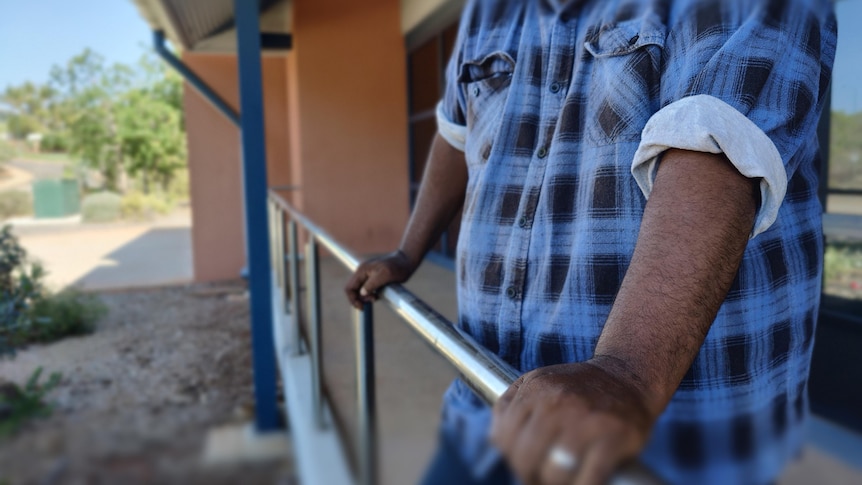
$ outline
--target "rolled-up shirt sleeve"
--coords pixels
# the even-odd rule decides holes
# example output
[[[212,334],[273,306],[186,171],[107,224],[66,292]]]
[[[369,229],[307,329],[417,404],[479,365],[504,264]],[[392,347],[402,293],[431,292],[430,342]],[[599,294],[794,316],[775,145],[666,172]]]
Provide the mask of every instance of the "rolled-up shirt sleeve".
[[[465,148],[467,129],[466,114],[466,94],[462,85],[458,81],[460,67],[463,61],[464,42],[467,37],[468,20],[470,17],[469,12],[465,11],[462,17],[452,54],[448,62],[445,75],[445,87],[442,98],[436,108],[436,114],[438,133],[450,144],[455,148],[463,152]],[[472,2],[464,8],[472,9]]]
[[[466,126],[455,122],[451,120],[450,112],[445,105],[445,101],[441,101],[437,104],[436,114],[438,129],[438,133],[451,145],[455,148],[463,152],[465,150],[466,138]]]
[[[816,127],[826,88],[835,45],[835,23],[831,2],[824,0],[795,0],[784,2],[734,0],[726,2],[692,2],[691,10],[673,12],[664,51],[665,67],[661,82],[661,109],[648,121],[632,164],[632,174],[646,197],[650,195],[661,154],[671,148],[724,154],[743,176],[760,180],[761,200],[751,238],[767,230],[775,221],[787,190],[788,181],[802,163],[815,163],[797,156],[803,144],[816,142]]]

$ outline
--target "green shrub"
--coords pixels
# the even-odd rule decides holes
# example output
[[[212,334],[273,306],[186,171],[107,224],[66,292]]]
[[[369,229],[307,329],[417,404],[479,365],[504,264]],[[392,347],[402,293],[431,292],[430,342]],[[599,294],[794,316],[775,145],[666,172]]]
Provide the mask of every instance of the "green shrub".
[[[6,438],[13,435],[30,419],[49,416],[52,411],[51,406],[43,401],[44,396],[60,383],[62,376],[58,373],[52,373],[44,384],[39,383],[43,368],[39,367],[33,373],[23,388],[13,383],[0,383],[0,439]]]
[[[182,168],[175,171],[168,188],[168,193],[173,201],[178,202],[185,202],[189,200],[190,194],[190,186],[189,172],[188,168]]]
[[[31,343],[55,341],[64,337],[91,333],[98,319],[106,313],[106,307],[95,297],[70,289],[53,295],[46,291],[42,283],[45,273],[40,265],[28,263],[26,252],[20,245],[8,225],[0,231],[0,355],[13,354],[16,348]]]
[[[122,197],[116,193],[105,191],[86,196],[82,201],[81,207],[82,219],[86,222],[111,222],[119,219],[121,215],[121,211]]]
[[[64,134],[58,133],[48,133],[43,136],[40,145],[40,150],[44,152],[53,152],[51,153],[67,152],[69,147],[68,139]]]
[[[81,293],[75,290],[65,290],[56,294],[44,296],[33,301],[27,313],[29,322],[18,329],[15,345],[21,345],[31,343],[49,343],[70,336],[76,336],[88,334],[94,330],[96,321],[107,312],[107,308],[94,296]]]
[[[145,194],[141,192],[135,191],[123,196],[121,206],[121,213],[123,218],[134,220],[149,220],[153,218],[157,215],[162,215],[170,213],[174,206],[171,200],[163,194]]]
[[[29,321],[28,313],[31,303],[44,296],[44,288],[42,282],[45,273],[39,264],[28,264],[25,250],[20,245],[17,239],[12,232],[10,226],[5,226],[0,231],[0,357],[10,354],[14,355],[15,346],[18,339],[18,333]]]
[[[844,279],[848,279],[856,275],[862,276],[862,244],[839,244],[831,244],[826,247],[824,258],[824,277],[826,281],[840,281]]]
[[[16,190],[8,190],[0,192],[0,220],[7,219],[12,217],[32,214],[33,208],[33,204],[32,195],[27,192]]]

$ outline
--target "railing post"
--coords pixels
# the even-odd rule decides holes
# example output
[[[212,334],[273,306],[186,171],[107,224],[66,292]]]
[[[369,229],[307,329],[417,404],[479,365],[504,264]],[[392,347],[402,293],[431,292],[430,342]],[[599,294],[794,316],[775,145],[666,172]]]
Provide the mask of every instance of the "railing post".
[[[274,207],[271,200],[267,196],[267,223],[268,237],[270,244],[270,261],[272,265],[275,261],[274,256],[274,247],[272,246],[273,240],[273,217]]]
[[[276,254],[278,250],[275,243],[276,241],[276,232],[275,215],[279,210],[277,206],[271,201],[268,201],[269,207],[269,232],[271,248],[272,265],[274,269],[276,266]]]
[[[286,283],[285,278],[285,256],[283,251],[284,227],[284,221],[285,215],[282,210],[276,207],[274,212],[275,216],[274,230],[275,232],[275,239],[274,243],[275,259],[274,266],[276,269],[277,279],[279,288],[284,288]],[[282,304],[282,308],[284,311],[284,305]]]
[[[373,312],[371,303],[365,303],[362,310],[355,310],[354,324],[355,328],[357,368],[357,402],[359,430],[358,436],[359,442],[357,447],[359,451],[359,485],[377,485],[377,438],[376,429],[377,423],[375,385],[375,372],[373,330]]]
[[[291,268],[293,263],[288,258],[290,251],[289,241],[290,237],[286,232],[289,231],[290,224],[295,224],[289,214],[285,210],[282,214],[282,218],[288,217],[287,230],[283,224],[280,231],[281,235],[281,239],[279,244],[278,251],[281,255],[281,259],[283,279],[281,302],[281,308],[284,313],[288,313],[289,309],[289,302],[293,291],[292,286],[294,283],[292,277],[292,269],[288,270],[291,272],[289,276],[287,273],[288,269],[285,267],[285,263],[289,262]],[[290,281],[287,280],[290,276]]]
[[[310,234],[307,242],[305,263],[306,267],[307,311],[312,369],[312,397],[315,422],[319,428],[324,429],[322,385],[321,319],[320,283],[319,276],[319,252],[316,238]]]
[[[300,313],[299,298],[299,271],[298,267],[299,259],[299,255],[297,229],[297,225],[295,221],[291,220],[288,225],[289,242],[290,252],[290,310],[292,317],[293,327],[291,328],[293,345],[292,349],[292,355],[297,356],[302,354]]]

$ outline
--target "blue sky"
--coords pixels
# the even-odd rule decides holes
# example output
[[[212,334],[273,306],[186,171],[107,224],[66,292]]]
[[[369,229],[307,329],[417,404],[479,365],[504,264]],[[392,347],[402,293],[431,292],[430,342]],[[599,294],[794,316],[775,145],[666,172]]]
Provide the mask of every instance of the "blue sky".
[[[0,5],[0,90],[11,84],[19,84],[25,81],[47,82],[51,65],[62,64],[88,47],[105,57],[109,63],[120,62],[131,64],[137,61],[151,43],[149,27],[139,15],[131,0],[1,0]]]
[[[151,42],[149,28],[139,15],[131,0],[3,0],[0,9],[0,91],[10,84],[19,84],[25,81],[46,82],[51,65],[64,63],[88,46],[105,57],[109,62],[135,63]],[[833,108],[851,112],[862,110],[862,64],[859,60],[862,49],[862,0],[844,0],[837,3],[839,18],[839,45],[833,81]]]

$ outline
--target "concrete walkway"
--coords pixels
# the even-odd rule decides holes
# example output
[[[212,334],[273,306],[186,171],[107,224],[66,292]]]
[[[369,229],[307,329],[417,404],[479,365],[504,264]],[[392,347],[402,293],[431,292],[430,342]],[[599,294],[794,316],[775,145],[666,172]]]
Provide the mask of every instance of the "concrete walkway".
[[[48,272],[47,283],[50,289],[59,290],[71,285],[86,290],[107,290],[111,289],[185,283],[191,282],[193,277],[190,228],[191,223],[189,210],[181,210],[168,217],[149,223],[86,224],[64,223],[16,224],[13,229],[31,258],[42,263]]]

